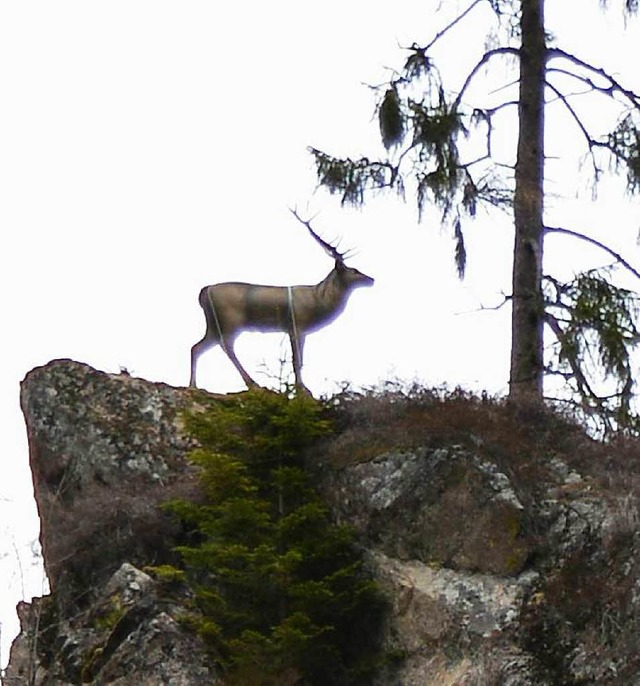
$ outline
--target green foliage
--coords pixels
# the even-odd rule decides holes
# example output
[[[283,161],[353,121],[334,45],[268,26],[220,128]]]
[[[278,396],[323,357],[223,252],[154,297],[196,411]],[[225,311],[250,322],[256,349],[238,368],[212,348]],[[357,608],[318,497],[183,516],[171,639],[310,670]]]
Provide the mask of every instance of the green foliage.
[[[592,270],[579,275],[567,284],[547,277],[545,283],[548,314],[547,319],[558,339],[558,372],[570,376],[584,405],[603,427],[604,431],[638,429],[638,419],[631,410],[633,378],[631,354],[640,337],[636,322],[640,311],[640,299],[636,293],[613,284],[601,270]],[[605,395],[594,392],[594,375],[599,368],[604,376],[614,382],[614,392]]]
[[[466,130],[457,111],[445,101],[443,91],[439,88],[437,104],[408,101],[413,133],[413,143],[416,148],[419,164],[416,171],[417,191],[417,202],[419,217],[422,217],[426,202],[430,200],[443,210],[443,219],[449,215],[458,191],[462,191],[465,174],[460,160],[457,141],[459,136],[465,134]]]
[[[331,429],[320,404],[307,396],[288,397],[257,389],[234,397],[208,402],[205,410],[188,416],[188,427],[201,446],[191,457],[201,470],[202,482],[207,499],[205,503],[174,501],[167,506],[190,527],[197,543],[178,547],[185,565],[187,584],[192,588],[201,614],[192,620],[225,670],[228,683],[256,686],[291,682],[322,685],[366,683],[367,666],[375,662],[376,644],[384,608],[381,596],[367,575],[350,529],[332,524],[328,510],[312,486],[302,462],[303,451]]]
[[[108,604],[101,608],[100,613],[95,619],[95,627],[101,630],[104,629],[112,630],[123,616],[126,612],[126,608],[122,602],[122,599],[117,595],[110,597]]]
[[[314,148],[308,148],[315,158],[317,172],[320,184],[324,186],[333,194],[341,194],[341,204],[359,207],[364,203],[364,195],[367,190],[376,190],[395,187],[402,194],[402,181],[397,175],[396,169],[388,162],[372,162],[365,158],[357,160],[336,158],[326,154]]]
[[[501,206],[510,205],[512,194],[488,165],[484,164],[489,154],[470,162],[463,160],[459,148],[461,141],[467,137],[471,128],[484,126],[490,129],[490,113],[463,109],[459,100],[447,98],[440,74],[426,49],[415,44],[409,48],[409,55],[400,74],[380,88],[382,95],[377,110],[382,144],[389,155],[397,148],[399,152],[395,159],[391,156],[384,160],[336,158],[314,148],[309,148],[315,160],[319,184],[333,193],[340,193],[342,203],[359,207],[364,204],[367,192],[393,188],[403,197],[407,186],[415,195],[419,221],[423,218],[429,204],[435,205],[441,212],[443,221],[451,225],[455,242],[454,255],[459,277],[464,275],[466,260],[463,235],[463,218],[475,216],[479,203]],[[414,97],[417,91],[423,94],[419,100]],[[472,174],[473,164],[479,170]]]
[[[465,243],[460,221],[459,220],[454,223],[454,235],[456,243],[455,252],[455,261],[459,278],[463,278],[465,273],[467,256]]]
[[[598,273],[593,271],[581,274],[569,286],[568,292],[574,303],[572,320],[566,333],[575,340],[583,338],[585,330],[593,330],[597,335],[597,348],[600,361],[607,374],[622,378],[628,374],[629,364],[627,345],[639,337],[635,322],[638,312],[638,296],[629,290],[618,287],[610,283]]]
[[[419,80],[429,76],[434,68],[434,64],[427,54],[427,49],[420,46],[415,43],[409,48],[409,55],[404,65],[403,69],[404,79],[409,82],[413,80]]]
[[[379,119],[381,136],[383,144],[387,150],[402,143],[405,131],[404,118],[402,111],[397,89],[392,86],[386,92],[379,108]]]
[[[637,126],[633,115],[627,114],[620,121],[616,127],[608,136],[608,146],[613,156],[613,166],[617,171],[623,168],[627,175],[627,186],[630,192],[636,193],[640,191],[640,131]]]

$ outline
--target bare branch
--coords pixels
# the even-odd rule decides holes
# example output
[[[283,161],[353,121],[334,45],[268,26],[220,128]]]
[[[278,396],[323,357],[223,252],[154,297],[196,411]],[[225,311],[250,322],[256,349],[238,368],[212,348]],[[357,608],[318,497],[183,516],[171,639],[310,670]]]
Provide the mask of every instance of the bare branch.
[[[490,116],[498,112],[498,111],[507,107],[516,106],[520,105],[518,100],[508,100],[510,101],[505,101],[498,105],[492,108],[487,109],[486,112],[488,112]]]
[[[478,5],[485,0],[474,0],[469,7],[460,14],[451,22],[435,35],[435,36],[431,41],[423,50],[425,53],[432,48],[434,44],[463,19]]]
[[[547,76],[555,74],[566,76],[579,81],[588,86],[584,90],[569,92],[571,93],[565,93],[565,97],[574,97],[591,94],[593,91],[592,82],[584,77],[568,70],[557,67],[548,67],[545,72]]]
[[[493,116],[502,109],[512,106],[518,106],[518,101],[506,101],[494,107],[485,109],[476,108],[471,115],[471,122],[484,122],[487,127],[487,138],[486,154],[478,159],[463,166],[468,167],[489,157],[493,158],[492,146],[493,134]]]
[[[610,74],[604,69],[593,65],[585,61],[570,53],[558,48],[550,48],[547,52],[547,60],[558,58],[565,59],[573,64],[586,70],[598,76],[610,84],[608,87],[600,86],[588,78],[569,72],[567,74],[586,83],[596,91],[612,96],[616,92],[624,96],[631,104],[634,108],[640,108],[640,96],[633,91],[624,87]]]
[[[455,313],[456,316],[474,314],[479,312],[492,311],[498,311],[513,299],[512,295],[503,294],[503,300],[496,305],[492,306],[488,306],[481,304],[476,308],[471,310],[460,312]]]
[[[459,92],[453,104],[453,109],[457,109],[461,102],[464,94],[467,89],[479,70],[494,57],[504,55],[518,56],[520,53],[518,49],[509,47],[501,47],[486,52],[481,58],[468,75]]]
[[[630,265],[620,254],[601,242],[595,239],[578,232],[569,229],[558,227],[549,227],[545,226],[544,229],[545,234],[550,233],[565,234],[577,238],[593,245],[605,251],[637,278],[640,279],[640,272]]]
[[[571,70],[556,67],[547,69],[547,74],[552,73],[560,74],[573,79],[587,86],[586,90],[581,94],[586,94],[594,92],[599,92],[607,96],[612,97],[614,92],[610,87],[606,87],[600,86],[587,76],[570,71]]]
[[[582,121],[573,107],[568,101],[567,97],[561,91],[548,81],[545,81],[545,85],[553,91],[557,96],[559,100],[563,103],[582,132],[590,148],[594,141],[584,125]]]
[[[595,179],[597,182],[602,172],[598,166],[592,149],[597,146],[604,146],[604,144],[598,142],[591,136],[577,113],[573,107],[568,101],[567,97],[557,88],[547,81],[545,81],[545,85],[553,91],[564,105],[574,120],[586,140],[593,166]]]
[[[488,159],[491,159],[491,151],[488,143],[488,149],[486,153],[468,162],[462,163],[460,164],[460,168],[466,170],[467,172],[470,167],[485,161]]]

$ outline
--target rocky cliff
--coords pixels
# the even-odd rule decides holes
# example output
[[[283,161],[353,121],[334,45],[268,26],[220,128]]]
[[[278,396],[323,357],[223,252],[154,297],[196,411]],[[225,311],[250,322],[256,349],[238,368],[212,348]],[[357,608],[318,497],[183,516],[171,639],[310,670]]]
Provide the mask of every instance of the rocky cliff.
[[[588,439],[578,428],[552,414],[534,409],[515,409],[457,394],[443,398],[426,392],[339,398],[331,404],[336,432],[308,456],[308,464],[337,521],[352,525],[390,605],[383,636],[391,659],[379,668],[374,685],[470,686],[640,683],[640,538],[638,534],[638,478],[640,451],[633,441],[604,446]],[[31,468],[41,524],[41,542],[52,595],[18,607],[22,630],[14,643],[3,684],[93,684],[189,685],[225,683],[198,637],[180,621],[180,601],[164,596],[145,567],[177,562],[173,549],[181,533],[175,521],[158,507],[170,497],[200,498],[197,473],[185,457],[194,444],[183,429],[182,411],[198,403],[199,394],[122,375],[109,375],[67,359],[33,370],[23,382],[21,400],[29,438]]]

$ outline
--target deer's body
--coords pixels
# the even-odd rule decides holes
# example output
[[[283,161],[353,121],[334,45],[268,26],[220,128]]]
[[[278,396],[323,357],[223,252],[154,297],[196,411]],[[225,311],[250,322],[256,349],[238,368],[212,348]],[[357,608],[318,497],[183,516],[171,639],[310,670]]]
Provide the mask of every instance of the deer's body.
[[[298,285],[289,287],[257,285],[238,282],[223,283],[204,287],[200,292],[199,301],[204,311],[206,322],[206,331],[204,337],[192,347],[190,386],[196,386],[196,367],[199,356],[213,345],[220,344],[248,386],[257,385],[236,358],[234,344],[237,337],[242,331],[283,332],[288,334],[291,342],[294,372],[297,386],[303,388],[301,373],[304,341],[307,334],[317,330],[328,324],[343,311],[351,293],[356,287],[373,285],[374,279],[345,265],[342,256],[316,236],[305,221],[311,233],[335,259],[335,267],[324,280],[315,285]]]
[[[288,287],[260,285],[237,282],[223,283],[204,287],[200,293],[199,301],[205,312],[213,304],[218,312],[222,307],[223,321],[220,322],[222,331],[226,338],[237,331],[289,331],[294,320],[299,333],[315,331],[329,323],[344,310],[349,294],[342,289],[334,269],[321,283],[314,285],[297,285],[291,287],[291,299]],[[292,316],[290,298],[293,308]]]

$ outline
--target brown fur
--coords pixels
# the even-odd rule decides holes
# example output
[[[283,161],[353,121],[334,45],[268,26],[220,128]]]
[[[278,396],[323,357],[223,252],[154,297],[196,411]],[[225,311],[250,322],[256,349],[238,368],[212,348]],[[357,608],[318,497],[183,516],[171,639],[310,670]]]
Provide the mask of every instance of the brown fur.
[[[207,286],[201,290],[199,300],[205,315],[207,327],[204,337],[192,347],[190,386],[196,386],[196,367],[199,356],[213,345],[220,344],[248,386],[257,385],[238,361],[234,351],[234,344],[237,337],[242,331],[284,332],[288,334],[291,342],[296,386],[303,388],[301,373],[305,335],[329,324],[343,311],[350,294],[356,287],[372,285],[375,280],[355,269],[345,266],[342,258],[336,258],[335,267],[324,280],[315,285],[300,285],[289,287],[255,285],[237,282],[230,282]]]

